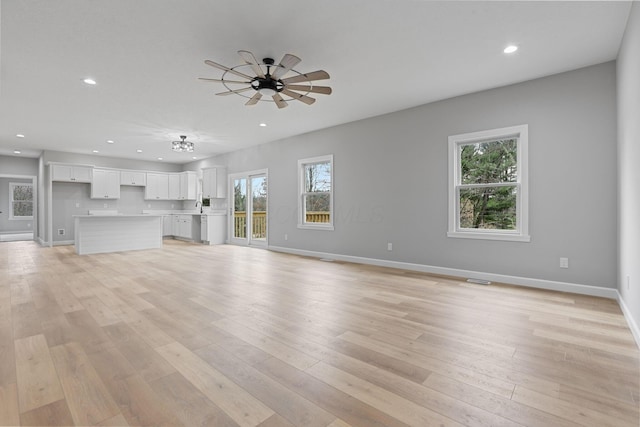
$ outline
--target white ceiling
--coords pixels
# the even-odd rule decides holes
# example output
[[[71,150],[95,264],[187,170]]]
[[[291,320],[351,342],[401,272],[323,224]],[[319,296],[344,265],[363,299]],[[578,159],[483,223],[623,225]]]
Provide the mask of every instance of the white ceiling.
[[[629,14],[631,2],[516,2],[388,0],[274,0],[267,2],[244,0],[1,0],[0,89],[0,154],[11,155],[16,148],[23,152],[19,156],[37,157],[41,150],[52,150],[117,157],[184,163],[201,158],[463,94],[519,82],[615,59]],[[303,59],[294,69],[300,73],[325,69],[332,79],[316,83],[333,87],[333,95],[316,95],[317,102],[310,106],[293,100],[281,111],[270,101],[247,107],[245,97],[213,95],[225,89],[219,84],[199,81],[197,77],[220,78],[223,72],[204,64],[205,58],[232,67],[243,63],[236,51],[251,50],[257,58],[272,57],[279,61],[283,54],[292,53]],[[170,142],[183,134],[196,144],[195,154],[171,152]],[[510,43],[521,47],[510,57],[501,50]],[[99,84],[90,87],[82,82],[85,77],[93,77]]]

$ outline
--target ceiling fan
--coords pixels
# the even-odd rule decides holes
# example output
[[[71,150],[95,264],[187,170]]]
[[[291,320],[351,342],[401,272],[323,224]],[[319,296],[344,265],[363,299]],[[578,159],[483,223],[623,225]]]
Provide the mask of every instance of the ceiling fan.
[[[279,64],[275,65],[274,58],[265,58],[259,63],[252,53],[241,49],[238,53],[245,63],[234,67],[227,67],[209,60],[204,60],[206,64],[224,71],[221,79],[203,78],[199,80],[218,82],[223,84],[228,90],[215,95],[223,95],[236,94],[250,99],[244,105],[254,105],[261,101],[275,102],[277,108],[284,108],[288,105],[287,101],[298,100],[310,106],[317,100],[307,95],[311,93],[315,93],[328,95],[332,93],[331,87],[314,85],[312,82],[319,80],[329,79],[330,75],[326,71],[320,70],[308,73],[300,73],[292,68],[302,61],[297,56],[290,54],[285,54]],[[233,75],[237,77],[241,77],[246,80],[232,80],[226,76]],[[273,100],[263,99],[263,96],[270,96]],[[249,68],[254,76],[247,73]],[[243,88],[238,85],[249,85]],[[291,75],[285,78],[287,74]]]

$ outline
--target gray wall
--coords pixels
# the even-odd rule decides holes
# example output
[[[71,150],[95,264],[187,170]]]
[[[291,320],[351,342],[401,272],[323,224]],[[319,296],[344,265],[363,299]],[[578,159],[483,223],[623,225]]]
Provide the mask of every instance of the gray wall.
[[[640,227],[638,220],[640,216],[640,169],[637,164],[640,157],[640,4],[633,3],[617,64],[618,78],[618,151],[619,225],[618,229],[619,253],[618,288],[625,306],[635,323],[636,339],[640,345],[639,327],[640,321]]]
[[[14,156],[4,156],[0,155],[0,175],[17,175],[38,176],[38,159],[34,158],[26,158]]]
[[[227,164],[229,173],[269,168],[269,244],[276,246],[520,277],[613,288],[616,284],[616,64],[611,62],[532,81],[446,100],[391,114],[338,126],[232,153],[188,166],[193,169],[207,164]],[[530,212],[530,243],[458,239],[447,238],[447,136],[520,124],[529,124]],[[297,159],[334,153],[335,201],[335,232],[298,229],[296,225],[297,195]],[[569,257],[570,269],[559,269],[559,257]],[[393,252],[387,252],[387,242],[393,242]]]
[[[32,179],[8,178],[4,178],[0,177],[0,213],[0,233],[6,232],[29,231],[33,231],[34,220],[10,220],[10,183],[14,182],[23,183],[32,183]]]

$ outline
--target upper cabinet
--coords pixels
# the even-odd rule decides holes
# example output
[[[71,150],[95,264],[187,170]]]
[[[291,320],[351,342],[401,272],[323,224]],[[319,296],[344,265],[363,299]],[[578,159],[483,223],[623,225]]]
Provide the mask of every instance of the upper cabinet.
[[[179,179],[180,183],[179,200],[196,200],[197,196],[197,173],[192,171],[181,172]]]
[[[91,198],[106,199],[116,199],[120,198],[120,171],[117,170],[93,168],[93,178],[91,188]]]
[[[146,186],[146,175],[144,172],[134,171],[128,171],[122,170],[120,176],[120,184],[130,186]]]
[[[169,200],[169,175],[166,173],[147,173],[146,176],[145,199],[158,200]]]
[[[197,177],[196,172],[190,171],[177,173],[164,173],[160,172],[154,173],[146,173],[145,199],[152,200],[195,200],[197,196]]]
[[[51,167],[51,180],[56,181],[75,182],[88,183],[92,183],[92,172],[93,168],[89,166],[61,165],[63,164],[53,164]]]
[[[168,174],[168,196],[170,200],[180,200],[180,175],[176,173]]]
[[[211,168],[203,169],[203,198],[226,198],[226,168],[220,167],[215,167]]]

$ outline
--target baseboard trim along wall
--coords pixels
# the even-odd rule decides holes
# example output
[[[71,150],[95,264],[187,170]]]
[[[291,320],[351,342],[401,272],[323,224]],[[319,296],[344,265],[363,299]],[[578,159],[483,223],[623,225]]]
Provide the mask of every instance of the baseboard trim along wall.
[[[616,289],[553,281],[480,272],[458,269],[440,267],[410,263],[328,253],[273,246],[268,246],[269,250],[305,256],[364,264],[395,268],[454,277],[479,279],[483,280],[557,291],[601,297],[618,300],[618,293]]]
[[[75,244],[75,241],[73,240],[69,240],[65,241],[55,241],[53,242],[53,246],[73,245]]]
[[[632,317],[631,313],[618,291],[616,289],[617,300],[625,317],[633,335],[637,345],[640,349],[640,329],[634,318]]]

